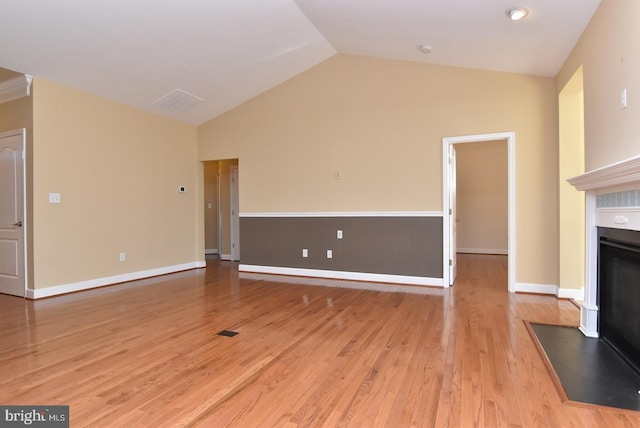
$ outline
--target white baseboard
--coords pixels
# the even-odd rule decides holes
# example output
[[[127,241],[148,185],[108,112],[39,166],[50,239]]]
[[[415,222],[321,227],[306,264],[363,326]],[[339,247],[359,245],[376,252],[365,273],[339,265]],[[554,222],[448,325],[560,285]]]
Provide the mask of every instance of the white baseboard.
[[[220,260],[225,261],[231,261],[232,259],[230,254],[220,254],[219,256]]]
[[[584,300],[584,288],[579,289],[575,289],[559,288],[557,294],[556,294],[558,298],[580,300],[580,301]]]
[[[496,249],[474,248],[461,248],[459,247],[455,249],[457,253],[479,254],[502,255],[508,255],[508,249]]]
[[[54,286],[38,289],[27,289],[27,298],[32,299],[36,299],[48,297],[85,290],[130,281],[192,269],[206,267],[206,261],[198,261],[189,263],[164,267],[153,269],[117,275],[72,283]]]
[[[542,294],[552,295],[556,296],[558,291],[558,286],[556,285],[541,284],[529,283],[515,283],[515,292],[529,293]]]
[[[571,289],[561,288],[556,285],[529,283],[515,283],[515,292],[530,293],[552,295],[562,299],[567,299],[584,300],[584,289]]]
[[[213,254],[218,254],[218,249],[205,249],[205,253],[206,255]]]
[[[335,279],[376,282],[414,285],[443,287],[443,278],[436,278],[412,276],[368,273],[324,270],[266,266],[239,264],[239,272],[248,272],[296,276]]]

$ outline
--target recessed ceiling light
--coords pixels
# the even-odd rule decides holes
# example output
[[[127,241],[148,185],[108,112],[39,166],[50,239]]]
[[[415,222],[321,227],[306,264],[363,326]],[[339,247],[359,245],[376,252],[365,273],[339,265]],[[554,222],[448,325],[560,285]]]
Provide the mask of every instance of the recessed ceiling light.
[[[520,20],[524,18],[529,14],[528,10],[524,8],[519,7],[517,8],[511,8],[506,10],[505,12],[506,14],[511,20],[516,21]]]
[[[418,46],[418,50],[423,53],[428,54],[430,54],[432,50],[432,46],[426,44],[422,44]]]

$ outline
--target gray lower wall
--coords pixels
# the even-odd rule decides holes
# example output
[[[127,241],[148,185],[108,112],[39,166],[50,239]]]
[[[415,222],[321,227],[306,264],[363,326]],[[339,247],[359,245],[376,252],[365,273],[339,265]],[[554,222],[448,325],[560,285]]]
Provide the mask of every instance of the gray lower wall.
[[[443,277],[443,249],[442,234],[443,222],[441,217],[240,217],[241,264],[277,267],[312,269],[439,278]],[[302,248],[309,249],[309,258],[302,258]],[[333,251],[333,259],[328,259],[325,253],[329,249]],[[337,239],[337,230],[343,230],[343,239]]]

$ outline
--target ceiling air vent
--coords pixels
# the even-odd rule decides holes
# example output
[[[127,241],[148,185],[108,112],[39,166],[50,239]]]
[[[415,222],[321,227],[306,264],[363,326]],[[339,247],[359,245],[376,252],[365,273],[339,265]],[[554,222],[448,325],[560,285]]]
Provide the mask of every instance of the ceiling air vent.
[[[166,110],[176,113],[183,112],[204,101],[204,100],[180,89],[176,89],[154,102],[154,104]]]

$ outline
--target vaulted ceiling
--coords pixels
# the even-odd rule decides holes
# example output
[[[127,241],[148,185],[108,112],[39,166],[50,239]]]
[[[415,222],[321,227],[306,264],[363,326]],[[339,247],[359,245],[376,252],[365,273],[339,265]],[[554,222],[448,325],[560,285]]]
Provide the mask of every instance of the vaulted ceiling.
[[[44,78],[143,109],[198,125],[226,111],[338,53],[343,53],[552,77],[556,74],[597,8],[599,0],[249,0],[22,0],[3,2],[0,18],[0,67]],[[530,14],[520,22],[509,21],[504,10],[517,6],[526,8]],[[417,47],[423,44],[431,46],[431,53],[423,53]]]

